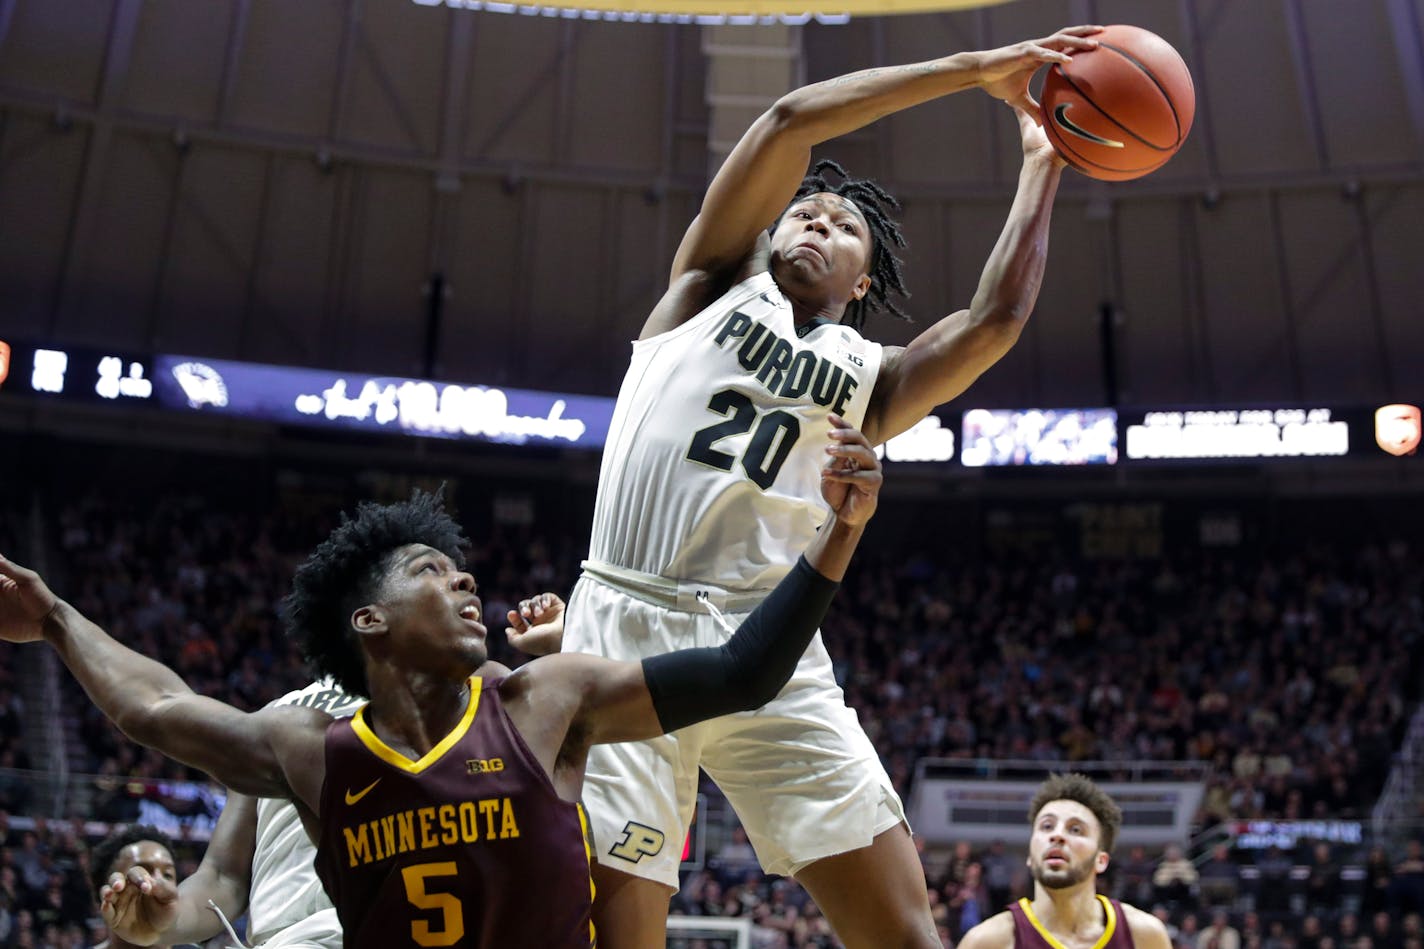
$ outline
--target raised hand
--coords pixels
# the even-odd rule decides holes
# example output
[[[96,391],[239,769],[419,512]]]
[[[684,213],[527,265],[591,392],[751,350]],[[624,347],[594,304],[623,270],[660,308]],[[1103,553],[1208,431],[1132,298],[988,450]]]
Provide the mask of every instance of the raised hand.
[[[1067,163],[1052,145],[1047,135],[1039,123],[1038,112],[1030,113],[1018,107],[1013,107],[1019,125],[1022,143],[1026,159],[1039,158],[1051,161],[1063,168]]]
[[[37,573],[12,562],[0,554],[0,639],[16,643],[36,641],[42,638],[43,622],[58,605],[58,600]]]
[[[100,891],[100,909],[106,924],[111,931],[126,941],[139,945],[154,945],[175,922],[179,911],[177,886],[172,880],[152,874],[142,866],[134,865],[124,873],[114,872]]]
[[[505,630],[510,645],[529,655],[539,656],[560,652],[564,629],[565,602],[555,594],[546,592],[519,602],[517,610],[508,611],[507,616],[509,624]]]
[[[829,418],[832,428],[829,433],[830,443],[825,450],[829,457],[821,471],[821,495],[839,521],[849,525],[864,525],[875,511],[883,478],[881,464],[864,434],[833,413]]]
[[[1063,29],[1048,37],[1026,41],[981,53],[978,82],[988,93],[1032,114],[1037,115],[1038,104],[1029,92],[1029,83],[1034,73],[1045,64],[1068,63],[1073,52],[1097,49],[1098,41],[1090,38],[1102,30],[1102,26],[1083,25]]]

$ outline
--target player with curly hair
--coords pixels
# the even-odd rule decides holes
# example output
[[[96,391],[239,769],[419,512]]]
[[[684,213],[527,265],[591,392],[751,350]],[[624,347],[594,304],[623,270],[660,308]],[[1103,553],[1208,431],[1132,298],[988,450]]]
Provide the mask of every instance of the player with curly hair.
[[[123,646],[53,594],[36,573],[0,557],[0,639],[49,642],[98,707],[130,738],[205,771],[238,793],[292,800],[317,850],[317,872],[340,918],[347,948],[372,949],[401,945],[589,949],[594,943],[587,827],[580,801],[587,749],[598,743],[641,739],[765,703],[785,684],[824,614],[878,500],[880,465],[864,436],[833,417],[822,474],[823,498],[832,513],[797,565],[721,646],[682,650],[630,663],[571,653],[540,658],[509,674],[485,678],[486,632],[474,578],[462,569],[464,538],[437,498],[422,494],[397,505],[362,504],[298,568],[287,604],[287,623],[312,665],[342,690],[371,699],[348,719],[305,705],[274,705],[250,714],[193,692],[170,669]]]
[[[601,469],[589,559],[569,602],[566,648],[626,660],[723,636],[717,613],[743,614],[789,570],[822,517],[816,487],[818,432],[830,412],[844,416],[877,445],[907,430],[960,393],[1013,346],[1034,306],[1045,267],[1051,209],[1063,166],[1038,124],[1027,83],[1037,69],[1098,45],[1086,25],[1000,49],[854,73],[791,91],[752,124],[718,170],[674,257],[669,285],[643,326],[619,395]],[[661,949],[669,896],[677,887],[680,850],[695,804],[699,766],[715,780],[736,810],[766,871],[798,879],[850,949],[938,946],[921,870],[897,793],[833,677],[826,649],[815,641],[790,685],[764,712],[717,721],[644,743],[601,747],[591,752],[586,797],[598,842],[596,921],[605,940],[619,949]],[[1015,200],[969,306],[928,325],[907,347],[880,346],[859,332],[872,311],[906,317],[896,200],[881,186],[825,160],[811,167],[813,147],[919,103],[977,86],[1015,108],[1024,154]],[[535,629],[524,644],[535,651],[555,648],[557,637]],[[697,599],[690,590],[716,589],[713,599]],[[589,622],[599,616],[620,616],[614,625]]]

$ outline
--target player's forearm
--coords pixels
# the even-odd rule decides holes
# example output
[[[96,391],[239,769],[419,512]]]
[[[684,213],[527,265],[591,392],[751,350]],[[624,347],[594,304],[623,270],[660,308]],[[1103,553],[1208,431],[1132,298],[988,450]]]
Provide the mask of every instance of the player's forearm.
[[[262,725],[253,716],[213,699],[197,695],[171,669],[118,643],[63,600],[44,622],[43,634],[101,712],[131,740],[205,772],[232,789],[260,796],[283,796],[291,793]]]
[[[919,63],[863,70],[802,87],[782,97],[773,109],[790,133],[800,136],[809,146],[859,129],[886,115],[977,85],[980,75],[980,54],[967,52]]]
[[[835,583],[841,582],[865,529],[865,524],[849,525],[833,517],[818,533],[803,555],[809,565],[825,578]]]
[[[1020,173],[1018,189],[1006,223],[982,273],[970,310],[970,322],[998,324],[1017,332],[1027,320],[1039,294],[1047,259],[1052,208],[1063,169],[1055,160],[1041,156],[1029,156]]]
[[[140,730],[156,705],[169,695],[191,694],[191,689],[169,668],[122,645],[68,603],[61,601],[45,621],[44,636],[98,708],[127,735],[134,737],[134,729]]]
[[[645,682],[662,730],[667,732],[729,713],[758,708],[773,698],[790,678],[823,619],[838,586],[802,558],[741,624],[725,645],[681,650],[647,658],[642,663]]]
[[[219,907],[229,920],[238,918],[247,908],[247,883],[226,877],[203,866],[179,885],[178,914],[173,924],[161,934],[161,942],[172,944],[199,943],[224,932],[220,918],[210,905],[209,900]]]

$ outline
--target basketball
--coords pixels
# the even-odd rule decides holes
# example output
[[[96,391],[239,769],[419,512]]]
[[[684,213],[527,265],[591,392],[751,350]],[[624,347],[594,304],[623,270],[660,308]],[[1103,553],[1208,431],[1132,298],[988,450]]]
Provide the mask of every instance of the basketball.
[[[1149,31],[1129,25],[1111,25],[1093,37],[1101,42],[1097,49],[1074,53],[1070,63],[1051,66],[1040,97],[1043,126],[1057,153],[1077,171],[1095,179],[1114,181],[1136,179],[1161,167],[1178,151],[1190,130],[1195,110],[1195,95],[1191,76],[1182,58],[1169,43]]]

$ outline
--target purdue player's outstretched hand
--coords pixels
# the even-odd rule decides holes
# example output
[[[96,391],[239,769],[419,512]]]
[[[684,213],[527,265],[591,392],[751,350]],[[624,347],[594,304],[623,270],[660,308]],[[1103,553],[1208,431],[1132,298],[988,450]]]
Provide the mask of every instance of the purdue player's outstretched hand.
[[[828,458],[821,471],[821,493],[837,520],[848,525],[858,526],[866,523],[875,512],[883,476],[881,465],[865,435],[834,413],[828,418],[832,426],[826,451]]]
[[[101,912],[107,927],[125,941],[140,945],[154,945],[175,922],[179,909],[179,890],[173,881],[152,874],[144,867],[135,865],[125,873],[114,872],[100,891]]]
[[[506,636],[511,646],[529,655],[541,656],[560,652],[563,638],[565,602],[555,594],[547,592],[519,601],[518,608],[507,612],[508,625],[505,629]]]
[[[55,610],[58,599],[37,573],[12,562],[0,554],[0,639],[17,643],[41,640],[44,620]]]

